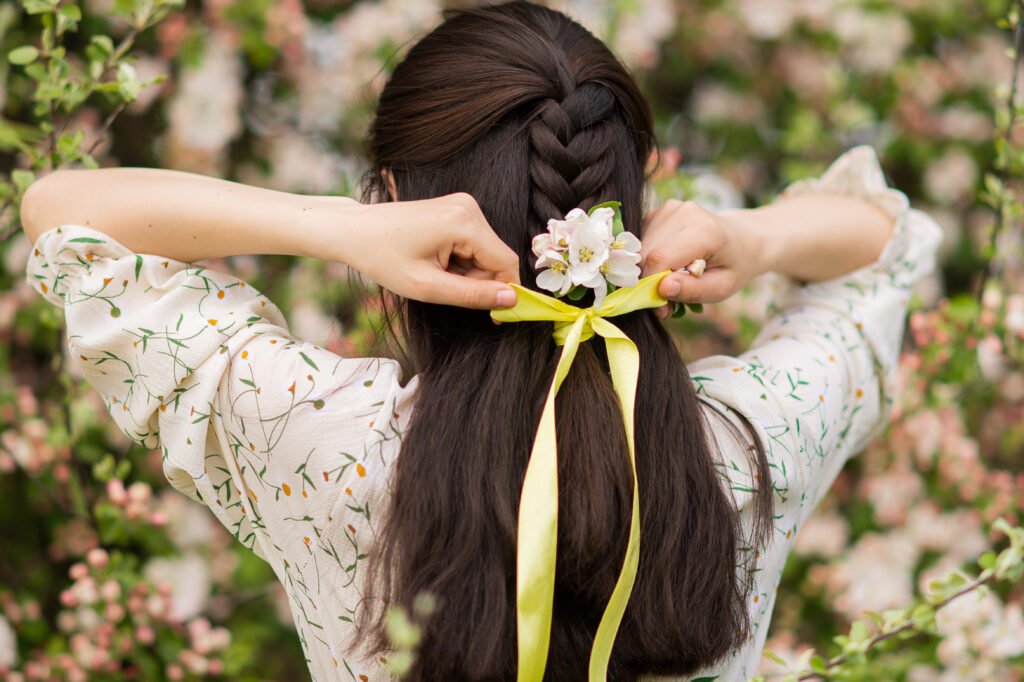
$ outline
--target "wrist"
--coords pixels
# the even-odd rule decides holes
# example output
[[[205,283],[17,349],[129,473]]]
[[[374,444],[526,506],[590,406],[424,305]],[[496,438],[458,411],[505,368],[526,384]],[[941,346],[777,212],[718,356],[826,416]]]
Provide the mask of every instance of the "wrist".
[[[726,227],[731,233],[731,239],[741,250],[741,257],[752,277],[772,271],[778,271],[781,261],[781,256],[783,249],[781,235],[771,234],[761,219],[757,209],[739,208],[741,209],[728,209],[718,214],[725,220]]]
[[[347,197],[293,195],[293,210],[297,215],[297,228],[293,237],[293,246],[290,250],[295,255],[329,261],[333,261],[353,266],[351,260],[354,254],[354,233],[361,222],[359,210],[367,208],[355,200]]]

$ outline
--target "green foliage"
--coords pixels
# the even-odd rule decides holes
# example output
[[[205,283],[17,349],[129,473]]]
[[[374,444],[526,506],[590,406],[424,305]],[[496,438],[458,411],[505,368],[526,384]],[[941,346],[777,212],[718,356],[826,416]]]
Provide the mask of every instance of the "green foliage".
[[[772,16],[783,32],[750,15],[751,4],[725,0],[694,4],[665,27],[655,1],[613,0],[593,26],[636,69],[652,102],[662,153],[650,185],[653,205],[675,197],[717,208],[770,201],[784,183],[820,173],[840,151],[859,142],[873,143],[894,186],[951,228],[938,294],[919,293],[913,302],[893,422],[868,452],[850,462],[822,509],[848,531],[831,560],[795,550],[780,584],[770,643],[809,644],[804,656],[765,652],[785,670],[769,679],[907,680],[912,672],[938,675],[945,664],[943,612],[983,592],[1009,613],[1020,601],[1024,452],[1019,406],[1024,350],[1020,324],[1024,158],[1020,83],[1005,82],[990,94],[990,74],[1019,58],[1021,1],[985,0],[938,3],[840,2],[819,13],[778,2]],[[0,232],[14,234],[21,197],[36,178],[59,168],[160,164],[298,192],[357,194],[359,142],[379,84],[404,49],[439,18],[398,2],[316,3],[117,0],[106,15],[93,4],[63,0],[0,1],[0,80],[6,85],[0,113]],[[0,611],[16,632],[19,671],[42,660],[55,666],[54,677],[71,675],[57,664],[86,620],[106,617],[107,600],[68,606],[64,602],[112,580],[123,594],[109,601],[125,609],[115,638],[130,644],[111,671],[88,670],[88,679],[302,679],[307,671],[295,633],[271,597],[279,590],[271,568],[217,527],[203,547],[189,546],[164,508],[176,510],[161,473],[161,454],[130,447],[90,388],[65,367],[62,312],[21,287],[24,241],[0,238],[0,525],[6,544],[0,556]],[[1000,532],[1009,539],[978,557],[975,571],[947,548],[930,548],[902,577],[912,584],[952,556],[958,568],[931,582],[919,597],[859,615],[840,609],[832,579],[866,540],[903,532],[917,542],[910,520],[888,516],[872,489],[898,465],[914,470],[922,489],[912,504],[946,519],[967,512],[977,534]],[[347,355],[370,352],[383,317],[378,306],[334,264],[268,256],[217,263],[258,287],[286,311],[299,307],[341,327],[323,346]],[[765,300],[752,290],[702,314],[668,322],[694,356],[741,352],[759,330]],[[196,552],[216,577],[202,613],[183,622],[144,614],[131,597],[165,599],[146,567]],[[388,616],[395,675],[411,666],[428,609]],[[209,618],[233,636],[198,662],[186,652],[204,648],[188,627]],[[968,652],[997,679],[1024,671],[1022,659]],[[155,62],[171,77],[151,76]]]

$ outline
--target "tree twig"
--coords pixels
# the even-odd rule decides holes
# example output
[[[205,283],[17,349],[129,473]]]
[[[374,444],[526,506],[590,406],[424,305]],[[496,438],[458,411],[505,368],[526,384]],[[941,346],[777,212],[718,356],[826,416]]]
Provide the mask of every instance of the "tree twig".
[[[1014,34],[1014,56],[1012,65],[1010,86],[1005,103],[1009,114],[1005,129],[996,134],[1006,140],[1008,147],[1011,143],[1013,129],[1017,118],[1015,102],[1018,84],[1018,76],[1024,56],[1024,0],[1011,0],[1011,5],[1016,7],[1018,16]],[[979,279],[975,294],[976,300],[981,301],[986,285],[991,278],[996,265],[997,255],[997,242],[1006,222],[1006,209],[1004,203],[1000,200],[989,244],[991,255]],[[992,172],[998,177],[1005,182],[1006,178],[1005,169],[997,168]]]
[[[126,107],[129,102],[122,102],[118,107],[107,116],[103,123],[96,139],[85,154],[91,156],[94,150],[105,140],[110,127],[115,119]]]
[[[937,611],[944,607],[954,600],[992,581],[994,574],[990,573],[983,578],[979,578],[961,590],[933,605],[933,611]],[[902,633],[911,630],[915,627],[913,620],[889,632],[877,635],[869,641],[865,650],[869,650],[887,640],[897,636]],[[797,679],[801,682],[818,679],[827,680],[826,676],[817,672],[809,672],[802,675]],[[827,662],[826,669],[830,670],[846,662],[847,656],[841,655]]]

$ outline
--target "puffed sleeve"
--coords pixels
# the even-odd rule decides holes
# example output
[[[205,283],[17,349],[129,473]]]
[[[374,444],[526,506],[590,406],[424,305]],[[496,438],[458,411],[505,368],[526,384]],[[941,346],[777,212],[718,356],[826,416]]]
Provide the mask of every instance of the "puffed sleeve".
[[[861,198],[884,210],[894,221],[894,233],[875,262],[841,277],[800,286],[794,284],[775,296],[768,320],[747,351],[738,357],[713,356],[689,365],[700,395],[717,407],[738,412],[754,424],[768,451],[773,487],[783,503],[799,501],[799,510],[778,527],[790,540],[803,516],[819,502],[848,457],[862,449],[885,425],[892,406],[894,378],[912,286],[934,268],[942,230],[926,213],[911,208],[905,194],[888,186],[872,146],[859,145],[840,155],[821,177],[796,181],[784,189],[779,198],[813,194],[840,195]]]
[[[398,371],[392,360],[344,359],[291,335],[281,311],[258,290],[229,274],[159,256],[135,253],[102,232],[79,225],[61,225],[39,236],[27,263],[26,277],[31,286],[50,302],[65,309],[69,359],[102,397],[116,423],[133,442],[162,452],[164,474],[174,488],[209,507],[241,542],[279,569],[308,559],[311,541],[323,527],[358,465],[361,472],[371,468],[364,447],[375,419],[398,387]]]

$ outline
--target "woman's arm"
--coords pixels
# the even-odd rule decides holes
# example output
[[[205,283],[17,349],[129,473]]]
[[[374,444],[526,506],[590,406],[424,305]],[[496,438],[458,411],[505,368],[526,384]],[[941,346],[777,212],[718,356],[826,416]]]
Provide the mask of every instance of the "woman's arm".
[[[693,201],[670,201],[648,217],[642,240],[645,275],[668,269],[677,270],[699,258],[707,260],[707,270],[699,279],[683,272],[666,277],[658,291],[668,299],[683,302],[718,302],[735,293],[753,277],[768,271],[780,272],[805,281],[820,281],[842,275],[874,262],[893,232],[893,220],[879,208],[862,199],[835,195],[786,197],[759,208],[727,210],[720,213],[711,213]]]
[[[160,169],[115,168],[95,170],[58,171],[39,180],[26,191],[21,212],[23,228],[34,243],[45,230],[67,223],[80,224],[101,231],[133,251],[160,255],[184,262],[240,254],[287,254],[337,261],[352,266],[382,286],[401,295],[427,301],[479,308],[504,307],[515,303],[515,292],[503,282],[518,282],[518,258],[495,234],[470,195],[458,194],[428,200],[365,205],[344,197],[305,196],[269,190],[199,175]]]

